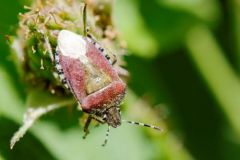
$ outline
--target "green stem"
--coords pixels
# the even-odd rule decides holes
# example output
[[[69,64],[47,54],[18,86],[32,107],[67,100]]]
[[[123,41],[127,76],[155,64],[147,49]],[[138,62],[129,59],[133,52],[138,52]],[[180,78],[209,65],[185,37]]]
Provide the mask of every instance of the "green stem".
[[[240,136],[240,115],[239,117],[240,109],[240,83],[236,73],[234,73],[233,69],[227,61],[225,57],[209,29],[203,27],[199,27],[192,30],[189,34],[187,38],[187,48],[189,49],[189,53],[204,78],[209,86],[210,89],[222,107],[225,113],[236,132]]]

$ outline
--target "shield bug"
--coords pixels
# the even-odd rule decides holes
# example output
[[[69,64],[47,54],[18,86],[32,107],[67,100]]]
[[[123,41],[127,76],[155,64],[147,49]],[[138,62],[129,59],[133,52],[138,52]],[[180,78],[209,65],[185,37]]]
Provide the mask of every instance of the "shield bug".
[[[161,128],[137,122],[127,121],[121,120],[120,110],[119,106],[124,97],[126,89],[126,84],[119,78],[118,74],[112,66],[115,62],[115,56],[113,56],[94,39],[90,35],[86,33],[86,5],[84,8],[84,35],[80,35],[67,30],[61,30],[58,35],[55,58],[56,68],[60,78],[65,87],[70,89],[76,99],[79,103],[83,111],[89,115],[84,127],[85,137],[89,133],[88,128],[92,119],[94,119],[102,124],[106,123],[108,124],[108,128],[103,146],[107,143],[110,127],[116,128],[121,125],[121,122],[126,122],[131,124],[135,124],[153,128],[159,130]]]

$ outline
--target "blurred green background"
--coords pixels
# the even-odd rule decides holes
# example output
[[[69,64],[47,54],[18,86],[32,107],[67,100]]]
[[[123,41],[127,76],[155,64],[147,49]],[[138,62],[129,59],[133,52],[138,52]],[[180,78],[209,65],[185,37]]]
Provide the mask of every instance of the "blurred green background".
[[[17,159],[61,159],[65,160],[86,159],[106,159],[157,160],[186,160],[190,159],[207,160],[240,160],[240,83],[239,79],[240,67],[240,4],[238,0],[150,0],[116,0],[114,4],[114,22],[123,37],[128,42],[129,53],[125,58],[127,62],[127,69],[131,75],[129,82],[129,91],[124,106],[124,119],[141,120],[148,123],[160,124],[166,130],[162,133],[158,133],[149,129],[124,125],[116,129],[112,129],[108,144],[105,148],[101,147],[107,126],[103,125],[97,128],[92,127],[91,133],[86,140],[82,139],[82,127],[78,125],[78,117],[82,114],[74,110],[70,112],[65,108],[59,110],[45,116],[33,126],[21,141],[17,143],[14,149],[10,151],[9,144],[11,137],[21,124],[23,114],[26,109],[25,105],[26,91],[18,75],[16,68],[11,60],[9,48],[4,38],[6,34],[14,35],[18,21],[17,17],[18,13],[23,11],[23,6],[27,1],[16,0],[6,1],[0,0],[0,7],[0,134],[0,160]],[[153,106],[148,110],[144,110],[149,106]]]

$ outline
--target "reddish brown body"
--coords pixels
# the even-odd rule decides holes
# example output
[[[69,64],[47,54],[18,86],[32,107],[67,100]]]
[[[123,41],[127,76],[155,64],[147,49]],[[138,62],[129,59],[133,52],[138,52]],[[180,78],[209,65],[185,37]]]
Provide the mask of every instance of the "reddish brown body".
[[[86,76],[89,76],[88,70],[86,70],[86,64],[81,61],[81,58],[73,58],[69,56],[59,53],[59,64],[60,64],[65,77],[71,90],[77,99],[80,103],[83,111],[90,113],[95,110],[107,108],[114,106],[118,106],[124,97],[126,86],[119,77],[117,73],[109,62],[104,56],[98,48],[92,43],[85,38],[86,46],[86,51],[85,55],[88,60],[88,65],[95,69],[100,73],[107,75],[104,77],[108,77],[109,81],[107,85],[92,93],[87,93],[86,85],[96,85],[94,84],[88,84]]]

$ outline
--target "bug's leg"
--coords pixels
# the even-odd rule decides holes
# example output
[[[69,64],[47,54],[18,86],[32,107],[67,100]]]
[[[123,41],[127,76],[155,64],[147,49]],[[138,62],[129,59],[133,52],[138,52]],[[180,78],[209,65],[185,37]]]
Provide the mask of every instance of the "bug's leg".
[[[107,144],[110,130],[110,126],[108,124],[108,127],[105,138],[104,143],[102,145],[103,147]]]
[[[114,68],[117,72],[120,77],[124,79],[128,79],[129,77],[129,73],[126,69],[121,67],[122,66],[115,65]]]
[[[84,129],[85,135],[84,133],[83,139],[85,139],[89,133],[89,132],[88,128],[91,122],[92,118],[92,116],[88,116],[86,123],[85,121]]]
[[[87,10],[86,12],[87,6],[87,5],[88,4],[84,3],[83,10],[83,34],[86,38],[87,34],[87,23],[86,25],[87,21],[87,12],[86,14]]]

